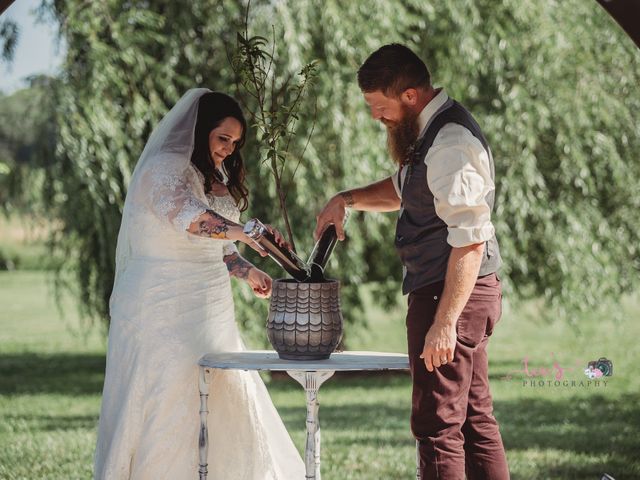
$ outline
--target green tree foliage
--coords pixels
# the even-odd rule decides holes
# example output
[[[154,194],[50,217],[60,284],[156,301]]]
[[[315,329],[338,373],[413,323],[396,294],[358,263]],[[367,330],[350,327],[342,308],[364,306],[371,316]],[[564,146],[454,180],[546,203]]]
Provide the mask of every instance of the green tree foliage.
[[[547,0],[530,4],[514,0],[387,1],[367,2],[301,0],[285,2],[253,2],[249,22],[253,34],[270,38],[273,27],[278,41],[273,54],[278,74],[285,76],[314,60],[319,61],[311,95],[303,101],[290,155],[304,156],[288,192],[287,202],[299,252],[310,252],[315,216],[329,196],[344,188],[364,184],[395,173],[385,149],[385,129],[371,120],[355,80],[355,71],[367,55],[384,43],[400,41],[414,48],[429,65],[435,82],[471,109],[485,130],[496,158],[498,191],[495,221],[505,261],[504,273],[509,290],[521,297],[540,296],[565,309],[588,308],[637,285],[640,258],[638,233],[640,202],[635,183],[640,165],[634,153],[640,151],[640,56],[632,43],[594,2]],[[68,47],[58,110],[60,130],[56,168],[51,174],[55,191],[50,211],[63,225],[54,241],[65,254],[66,269],[80,286],[86,311],[104,317],[112,283],[115,242],[128,179],[151,129],[186,89],[200,85],[237,95],[249,110],[256,108],[255,100],[245,94],[230,64],[246,3],[235,1],[192,0],[188,6],[167,0],[87,2],[76,0],[54,0],[50,5]],[[347,240],[337,248],[328,270],[345,283],[343,295],[349,320],[357,314],[357,285],[363,281],[378,281],[378,301],[394,300],[401,270],[392,247],[395,215],[357,214],[349,224]],[[281,227],[277,195],[267,167],[260,164],[260,147],[252,130],[245,152],[251,196],[250,214]],[[257,316],[264,318],[264,304],[251,303],[249,290],[239,289],[239,308],[258,309]],[[260,263],[276,276],[282,273],[268,264]]]
[[[276,60],[273,55],[276,48],[275,30],[271,42],[271,47],[268,51],[269,40],[260,36],[250,36],[248,30],[248,20],[250,9],[248,4],[245,20],[245,31],[237,33],[237,48],[231,59],[232,66],[242,93],[251,97],[258,109],[250,112],[251,119],[257,130],[256,137],[264,161],[270,168],[275,184],[281,215],[285,225],[288,241],[295,253],[295,242],[286,205],[287,187],[294,183],[295,174],[302,158],[294,159],[289,154],[292,137],[296,136],[296,126],[299,122],[299,111],[309,86],[316,74],[316,62],[311,62],[303,66],[296,76],[288,75],[282,83],[278,83],[279,78]]]
[[[56,79],[44,76],[35,76],[30,79],[30,86],[9,95],[0,95],[0,208],[6,213],[15,212],[44,214],[42,200],[50,196],[47,187],[45,171],[54,162],[57,136],[57,129],[55,111],[55,91]]]
[[[5,20],[0,21],[0,58],[6,62],[10,62],[13,58],[18,37],[19,31],[18,25],[13,21],[5,19]]]
[[[505,271],[513,288],[522,295],[542,295],[553,304],[569,311],[593,308],[637,284],[640,267],[640,196],[635,185],[640,169],[637,153],[640,148],[640,55],[637,48],[595,2],[447,2],[425,17],[426,33],[417,44],[431,62],[438,81],[473,109],[489,135],[496,159],[499,178],[496,223],[506,260]],[[443,17],[469,20],[446,26],[437,20]]]

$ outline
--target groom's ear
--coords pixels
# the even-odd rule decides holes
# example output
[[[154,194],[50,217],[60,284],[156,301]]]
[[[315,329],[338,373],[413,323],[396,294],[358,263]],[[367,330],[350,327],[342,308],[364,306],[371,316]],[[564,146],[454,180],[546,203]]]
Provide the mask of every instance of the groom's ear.
[[[418,99],[418,91],[414,88],[408,88],[402,92],[400,96],[400,100],[405,104],[409,106],[416,106]]]

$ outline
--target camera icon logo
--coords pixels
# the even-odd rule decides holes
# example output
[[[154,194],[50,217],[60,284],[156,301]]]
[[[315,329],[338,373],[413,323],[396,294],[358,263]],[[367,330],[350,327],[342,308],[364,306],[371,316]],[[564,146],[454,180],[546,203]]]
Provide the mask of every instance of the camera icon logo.
[[[613,376],[613,366],[612,362],[604,357],[602,357],[597,360],[588,362],[587,368],[584,370],[586,376],[590,379],[600,378],[604,376]]]

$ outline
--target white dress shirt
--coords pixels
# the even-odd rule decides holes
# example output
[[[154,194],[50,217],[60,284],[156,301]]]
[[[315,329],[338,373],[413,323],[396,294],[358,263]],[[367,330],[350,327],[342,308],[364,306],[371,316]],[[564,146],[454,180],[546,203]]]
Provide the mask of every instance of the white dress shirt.
[[[427,166],[427,184],[434,196],[434,204],[437,215],[447,224],[448,230],[447,242],[453,247],[462,247],[487,241],[494,235],[494,227],[491,221],[491,210],[485,198],[488,193],[495,189],[491,176],[489,157],[492,153],[486,151],[481,143],[467,128],[455,123],[447,123],[439,131],[424,160]],[[419,137],[423,136],[435,115],[449,98],[442,88],[419,114],[418,121],[421,133]],[[397,174],[391,177],[398,196],[401,198],[401,191],[397,183]],[[405,165],[400,172],[402,185],[407,174],[407,167]]]

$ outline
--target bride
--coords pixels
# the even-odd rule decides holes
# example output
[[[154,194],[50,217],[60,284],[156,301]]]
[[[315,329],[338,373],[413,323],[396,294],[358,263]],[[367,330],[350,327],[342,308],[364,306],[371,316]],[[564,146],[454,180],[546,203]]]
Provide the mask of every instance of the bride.
[[[198,360],[205,353],[245,350],[235,321],[230,275],[247,281],[258,297],[269,297],[272,279],[239,255],[233,241],[241,241],[255,248],[238,223],[240,212],[247,208],[247,190],[244,184],[244,167],[240,151],[246,134],[247,125],[237,102],[227,95],[205,89],[190,89],[156,127],[149,139],[132,176],[125,203],[116,254],[116,276],[110,303],[111,317],[106,372],[95,456],[95,478],[110,480],[185,480],[197,478],[199,421]],[[256,372],[219,370],[213,375],[209,400],[209,479],[214,480],[294,480],[304,478],[304,465],[270,399],[265,386]],[[274,230],[279,242],[283,242],[281,234]]]

